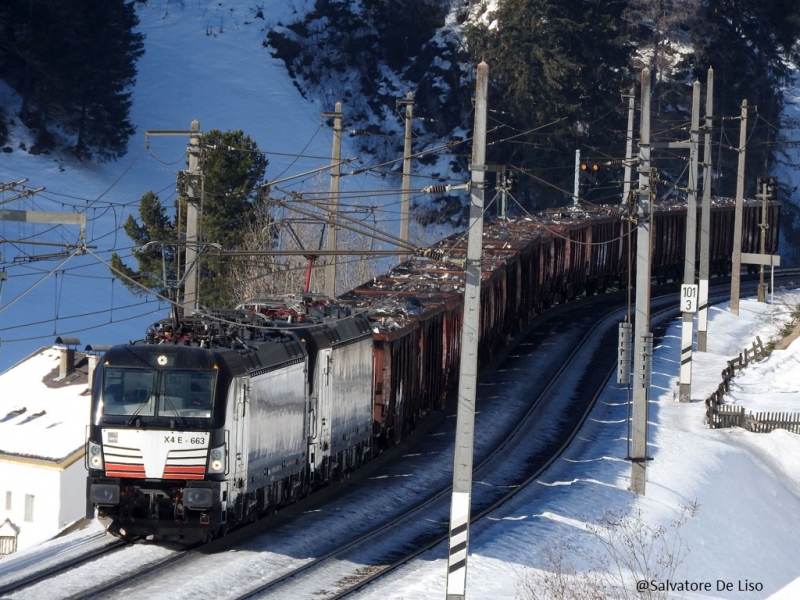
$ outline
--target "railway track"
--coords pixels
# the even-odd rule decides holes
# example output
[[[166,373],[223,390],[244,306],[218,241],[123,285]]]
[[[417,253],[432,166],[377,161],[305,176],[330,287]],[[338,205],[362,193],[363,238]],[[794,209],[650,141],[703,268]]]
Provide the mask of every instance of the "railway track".
[[[508,374],[515,371],[514,363],[527,360],[521,354],[537,352],[542,373],[558,373],[534,383],[536,401],[526,398],[511,417],[501,436],[484,442],[488,450],[475,449],[479,461],[475,477],[477,493],[473,497],[473,514],[479,515],[513,495],[508,493],[544,470],[569,442],[590,409],[595,395],[589,390],[602,388],[616,360],[616,324],[624,311],[610,308],[611,303],[618,305],[618,297],[597,297],[590,302],[594,309],[581,311],[589,316],[577,317],[570,306],[550,311],[538,326],[529,332],[518,348],[520,354],[510,355],[496,376],[508,385]],[[333,598],[348,594],[445,539],[447,534],[450,479],[445,469],[440,469],[444,474],[436,483],[438,491],[412,508],[378,524],[362,535],[353,535],[347,542],[333,544],[328,552],[319,552],[318,558],[305,560],[268,558],[270,576],[251,577],[251,585],[239,585],[241,592],[233,590],[223,596],[233,598],[267,597],[284,598]],[[591,369],[578,378],[574,376],[578,365],[596,364],[602,357],[606,359],[608,369]],[[507,453],[515,453],[518,469],[513,474],[503,469]],[[570,404],[572,410],[564,411],[564,397],[583,396]],[[452,446],[448,439],[444,453],[446,462],[452,462]],[[546,421],[552,425],[547,428],[531,426],[531,421]],[[154,586],[134,592],[143,596],[153,593]],[[597,311],[609,313],[602,323],[598,323]],[[597,334],[603,327],[612,333],[608,337]],[[530,392],[530,377],[523,376],[525,386]],[[574,348],[569,352],[559,352],[558,347]],[[419,454],[430,453],[430,448],[422,447]],[[341,570],[343,564],[354,565],[352,569]],[[553,338],[560,329],[560,339]],[[664,301],[674,305],[675,300]],[[134,591],[128,588],[125,595]]]
[[[105,589],[112,589],[136,576],[144,576],[153,571],[164,567],[184,556],[187,550],[141,544],[139,540],[127,541],[114,538],[102,532],[64,550],[70,555],[41,561],[36,569],[25,569],[20,577],[8,577],[0,587],[0,598],[36,598],[45,597],[65,599],[89,598],[102,595]]]
[[[506,438],[473,471],[472,511],[476,520],[515,494],[515,490],[531,481],[551,463],[572,438],[590,409],[595,395],[585,393],[595,386],[589,385],[582,391],[587,376],[585,366],[603,354],[608,354],[608,344],[603,342],[603,331],[614,329],[620,315],[615,312],[593,325],[563,363]],[[237,600],[259,597],[282,598],[341,598],[447,539],[450,502],[449,486],[423,504],[346,546],[261,585],[245,594],[236,596]],[[576,399],[575,409],[564,411],[561,402],[565,396]],[[358,565],[352,572],[342,576],[342,564]],[[598,382],[602,388],[610,372],[598,374]],[[508,455],[513,455],[516,468],[508,469]],[[579,365],[584,365],[581,376],[577,379],[571,374],[579,369]],[[546,430],[540,426],[542,422],[552,424]]]
[[[296,526],[312,530],[322,528],[331,531],[330,539],[316,541],[322,555],[327,547],[330,552],[341,551],[342,536],[349,535],[348,540],[360,537],[349,532],[359,533],[358,527],[347,526],[344,531],[326,525],[314,523],[313,515],[335,512],[339,509],[326,509],[324,496],[329,490],[340,495],[347,488],[359,487],[371,477],[380,478],[381,463],[391,464],[400,457],[415,463],[413,456],[402,457],[403,449],[417,445],[421,438],[427,438],[425,445],[417,448],[420,454],[431,455],[439,450],[445,463],[452,463],[451,444],[441,432],[426,432],[426,428],[432,428],[436,420],[431,418],[408,443],[390,450],[342,484],[317,492],[307,501],[283,510],[270,526],[270,519],[249,528],[235,532],[228,537],[202,549],[202,553],[193,551],[179,559],[167,557],[159,564],[142,564],[140,568],[134,566],[142,561],[133,560],[127,569],[108,568],[109,575],[101,585],[86,585],[79,591],[73,591],[71,585],[58,585],[59,575],[54,575],[51,581],[28,588],[31,592],[14,597],[39,597],[44,594],[53,596],[52,590],[60,590],[56,597],[80,598],[126,596],[142,597],[149,583],[156,578],[177,581],[187,579],[181,574],[189,563],[205,564],[230,546],[240,553],[246,544],[246,536],[259,535],[258,530],[266,530],[266,537],[274,539],[290,538],[297,539],[297,532],[282,533],[281,526],[284,520],[293,526],[294,512],[299,518]],[[573,347],[580,346],[585,333],[580,330],[590,322],[582,323],[569,318],[566,304],[542,315],[538,330],[533,330],[520,347],[526,351],[540,350],[548,356],[545,371],[551,372],[558,368],[559,356],[550,350],[555,332],[566,327],[566,321],[574,321],[571,331],[563,331],[558,345]],[[434,481],[420,481],[415,490],[404,499],[410,505],[424,504],[434,489],[440,498],[450,483],[447,476],[436,477]],[[401,519],[405,510],[392,514],[392,510],[386,510],[384,518],[376,513],[375,523],[366,523],[362,535],[366,535],[373,529],[386,528]],[[485,446],[493,447],[502,441],[495,429],[507,430],[520,421],[513,415],[507,415],[506,423],[483,433]],[[285,558],[268,570],[273,573],[288,573],[309,561],[290,561]],[[506,385],[513,372],[500,370],[496,375],[495,384]],[[607,304],[619,301],[608,296],[597,296],[592,302],[596,304]],[[525,408],[530,402],[523,398],[514,409],[516,415]],[[239,582],[239,587],[247,595],[253,587]],[[353,500],[344,495],[343,504],[351,504]],[[414,467],[399,466],[398,473]],[[79,576],[70,571],[67,575],[72,580]],[[88,582],[94,579],[92,573],[83,578]],[[441,472],[447,471],[440,466],[434,470]],[[447,417],[443,412],[439,418],[446,421]],[[433,470],[423,466],[420,470],[427,471]],[[210,567],[199,567],[198,572]],[[397,479],[397,473],[388,476]],[[507,404],[501,410],[510,408]]]
[[[275,576],[264,576],[264,567],[257,577],[249,567],[249,575],[217,596],[235,598],[267,597],[274,598],[341,598],[353,593],[446,539],[449,507],[449,478],[438,477],[437,492],[431,496],[428,484],[413,497],[414,508],[378,518],[361,529],[355,526],[346,528],[352,532],[347,540],[320,540],[313,559],[297,556],[301,551],[284,551],[285,560],[279,560],[281,541],[294,536],[280,529],[288,522],[297,527],[318,527],[308,516],[317,513],[333,513],[336,509],[327,508],[321,496],[284,512],[270,525],[258,524],[220,541],[218,549],[207,547],[201,552],[182,552],[121,573],[99,585],[89,586],[63,597],[74,598],[101,597],[145,597],[157,577],[162,590],[174,578],[186,582],[209,568],[208,561],[231,548],[230,553],[249,554],[259,538],[278,536],[274,547],[262,546],[259,551],[268,555],[268,571]],[[542,372],[554,372],[556,363],[564,362],[558,374],[536,386],[536,401],[527,403],[524,415],[511,417],[501,439],[490,435],[482,443],[491,450],[480,450],[481,439],[476,439],[476,471],[474,477],[473,520],[480,519],[525,487],[550,465],[575,436],[614,367],[616,359],[616,325],[623,311],[604,308],[609,314],[600,321],[597,310],[611,300],[598,296],[592,311],[592,331],[582,331],[587,321],[574,318],[570,304],[545,313],[537,326],[530,329],[515,351],[508,352],[507,362],[490,379],[497,385],[508,385],[508,378],[524,353],[538,353]],[[452,450],[441,431],[427,432],[434,446],[422,446],[419,453],[429,453],[439,444],[452,461]],[[57,573],[43,574],[40,578],[4,589],[3,594],[27,585],[33,595],[15,594],[8,597],[40,597],[35,582],[58,577]],[[541,421],[561,424],[549,437],[531,437],[532,432],[542,432]],[[669,306],[677,303],[674,299],[654,298],[653,320],[657,320],[659,302]],[[574,348],[565,361],[553,347],[569,345]],[[571,410],[558,412],[566,396],[574,399]],[[516,468],[508,470],[506,456],[516,455]],[[593,369],[580,369],[581,377],[574,376],[580,365],[601,365]],[[562,328],[561,339],[554,343],[553,334]],[[380,468],[366,467],[376,478]],[[606,329],[605,343],[598,330]],[[91,563],[94,556],[75,564]],[[343,485],[360,487],[354,480]],[[663,311],[675,314],[674,306]],[[76,568],[68,566],[58,572]]]
[[[472,524],[485,518],[537,479],[563,452],[575,438],[616,367],[616,326],[624,314],[624,309],[611,312],[595,323],[561,366],[508,437],[476,467],[473,475]],[[234,597],[238,600],[253,598],[295,598],[304,597],[337,600],[351,595],[447,540],[450,494],[449,487],[401,517],[341,548]],[[651,321],[657,330],[678,313],[673,294],[653,299]],[[550,439],[541,439],[541,420],[562,424]],[[515,456],[516,464],[525,467],[509,473],[507,456]],[[559,411],[564,397],[572,398],[569,411]],[[728,296],[719,294],[711,300],[722,301]],[[605,363],[595,370],[585,366]],[[347,571],[341,567],[345,565],[354,565]]]
[[[74,569],[90,561],[113,553],[130,544],[130,542],[109,539],[105,532],[100,532],[82,539],[79,543],[60,548],[49,555],[34,560],[30,566],[27,561],[18,561],[11,557],[6,564],[0,563],[3,568],[0,572],[0,598],[17,590],[34,585],[60,573]],[[22,575],[15,576],[16,572]]]

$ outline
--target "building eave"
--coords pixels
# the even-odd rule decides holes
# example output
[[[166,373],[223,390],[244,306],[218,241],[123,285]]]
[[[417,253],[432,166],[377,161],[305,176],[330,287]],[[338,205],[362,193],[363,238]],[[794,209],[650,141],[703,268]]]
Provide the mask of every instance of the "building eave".
[[[19,454],[0,451],[0,461],[4,461],[21,464],[34,465],[45,468],[60,470],[64,470],[83,457],[85,453],[85,447],[82,445],[65,456],[60,458],[54,458]]]

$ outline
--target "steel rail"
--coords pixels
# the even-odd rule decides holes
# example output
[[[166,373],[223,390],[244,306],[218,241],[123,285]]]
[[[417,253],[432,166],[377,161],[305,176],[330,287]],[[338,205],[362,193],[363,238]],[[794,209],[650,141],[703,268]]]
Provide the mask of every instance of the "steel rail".
[[[449,502],[451,487],[447,486],[423,502],[367,533],[327,553],[259,585],[234,598],[240,600],[259,597],[271,591],[291,596],[292,592],[286,593],[280,588],[292,585],[301,577],[310,577],[329,564],[346,560],[346,554],[364,548],[374,548],[377,542],[386,543],[387,533],[393,530],[410,530],[409,521],[442,522],[438,517],[420,516],[425,511],[441,511],[440,504]],[[602,327],[610,327],[609,321],[623,314],[625,309],[615,308],[609,310],[586,331],[512,429],[483,460],[474,467],[474,481],[481,479],[481,472],[492,464],[520,434],[544,400],[560,381],[582,350],[583,345]],[[346,589],[332,595],[325,595],[315,590],[314,597],[332,599],[345,597],[376,580],[447,539],[447,534],[441,535],[437,534],[421,546],[398,559],[387,561],[383,564],[361,565],[368,573],[364,578],[355,573],[350,578],[359,580],[350,583]],[[568,446],[593,405],[593,400],[584,413],[577,428],[568,435],[568,439],[546,462],[545,466],[521,484],[517,481],[510,485],[525,485],[544,471]],[[471,519],[472,523],[515,495],[514,490],[486,508],[481,508]],[[397,554],[396,550],[390,550],[390,554]],[[604,377],[602,389],[608,377]],[[524,336],[516,342],[524,341]]]
[[[117,539],[104,546],[92,549],[85,553],[62,561],[50,567],[46,566],[48,562],[53,561],[42,560],[43,568],[26,574],[19,578],[0,585],[0,596],[8,595],[55,576],[61,573],[75,568],[89,561],[109,554],[131,544],[132,542]],[[86,539],[81,545],[93,542],[108,537],[104,531]]]
[[[598,388],[577,425],[556,453],[528,479],[490,506],[479,511],[470,517],[470,526],[488,516],[541,476],[566,450],[579,432],[582,426],[594,407],[597,399],[603,391],[608,380],[616,370],[616,363],[605,376],[602,383]],[[352,583],[344,590],[330,596],[314,596],[326,600],[340,600],[347,597],[384,577],[425,552],[429,551],[447,540],[448,535],[442,535],[410,553],[398,559],[393,563],[374,570],[369,576]],[[662,309],[651,314],[651,321],[664,322],[680,313],[677,305]],[[714,296],[720,304],[729,298],[729,287],[721,284],[714,287],[718,290]],[[659,299],[678,296],[676,293],[651,300],[651,306]],[[751,282],[742,286],[754,291],[756,286]],[[713,304],[710,295],[708,304]],[[798,274],[795,269],[792,275]]]
[[[362,548],[374,549],[376,542],[387,543],[386,531],[406,529],[410,520],[423,520],[419,515],[451,492],[448,487],[422,503],[370,532],[330,552],[258,586],[234,598],[238,600],[260,597],[272,591],[285,595],[284,588],[290,587],[301,577],[308,578],[313,577],[327,565],[335,561],[341,564],[347,560],[347,554],[355,552]],[[313,597],[328,600],[338,600],[349,596],[446,541],[448,533],[432,537],[411,551],[406,552],[399,558],[383,561],[376,559],[367,564],[360,562],[357,572],[344,576],[348,581],[346,588],[330,594],[316,590]],[[531,417],[576,358],[585,342],[605,323],[622,317],[627,309],[616,309],[608,310],[585,335],[572,351],[514,428],[474,470],[474,480],[479,481],[481,470],[492,466],[491,461],[496,460],[528,424]],[[471,525],[484,519],[540,477],[567,449],[578,434],[616,368],[615,364],[602,377],[576,424],[549,458],[522,482],[513,482],[513,488],[486,506],[480,507],[470,518]],[[662,323],[679,314],[676,292],[651,299],[651,305],[659,307],[651,316],[651,323]],[[721,301],[727,298],[725,284],[720,284],[714,298]],[[394,556],[403,551],[396,548],[407,544],[399,541],[385,554]],[[334,576],[341,581],[342,575],[340,566]],[[437,518],[428,516],[424,520],[436,522]],[[616,337],[616,331],[601,335]]]
[[[238,600],[255,597],[271,590],[275,590],[290,580],[295,579],[361,545],[368,544],[382,533],[401,526],[403,522],[416,515],[451,492],[449,486],[418,505],[367,533],[321,556],[235,597]],[[600,325],[616,315],[624,313],[624,309],[608,309],[602,320],[598,320],[575,346],[556,373],[548,382],[517,424],[492,452],[474,468],[477,474],[515,438],[523,428],[525,420],[531,416],[581,349],[584,343]],[[585,421],[615,366],[602,379],[578,423],[551,456],[533,473],[500,498],[481,508],[472,516],[471,523],[477,522],[509,500],[543,473],[569,446]],[[365,576],[353,575],[354,580],[347,588],[329,596],[321,596],[330,600],[343,598],[376,581],[423,553],[443,542],[447,538],[446,534],[432,537],[424,544],[387,564],[375,565],[361,565],[371,573]],[[165,559],[147,565],[133,572],[121,575],[108,582],[72,595],[70,599],[98,597],[122,585],[129,585],[133,580],[156,572],[187,558],[197,546],[192,546]],[[120,540],[110,546],[87,553],[69,561],[65,561],[52,569],[39,572],[0,587],[0,595],[12,592],[73,569],[90,560],[101,557],[130,543]],[[781,269],[780,275],[776,272],[776,287],[779,279],[784,279],[791,283],[793,278],[800,276],[800,269]],[[727,298],[728,284],[724,282],[714,286],[716,299]],[[661,309],[653,316],[676,314],[678,310],[676,301],[674,307]],[[677,296],[677,292],[651,299],[653,304],[664,302]],[[514,345],[522,343],[532,330],[528,328],[514,340]],[[386,536],[376,538],[386,543]],[[756,282],[742,287],[755,287]],[[552,311],[546,311],[544,317]]]

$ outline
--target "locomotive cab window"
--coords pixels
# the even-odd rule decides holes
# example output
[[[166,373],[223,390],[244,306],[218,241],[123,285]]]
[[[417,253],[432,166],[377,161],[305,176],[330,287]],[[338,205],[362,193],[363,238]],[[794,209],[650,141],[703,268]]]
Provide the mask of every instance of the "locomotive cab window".
[[[104,413],[108,415],[130,415],[151,416],[155,415],[155,394],[156,372],[138,369],[107,369],[103,388],[104,408]]]
[[[198,372],[166,371],[162,373],[163,394],[159,409],[159,416],[197,417],[206,418],[211,418],[213,379],[213,372]]]
[[[142,417],[185,418],[211,418],[213,401],[214,372],[133,369],[106,367],[103,388],[103,415],[122,415]]]

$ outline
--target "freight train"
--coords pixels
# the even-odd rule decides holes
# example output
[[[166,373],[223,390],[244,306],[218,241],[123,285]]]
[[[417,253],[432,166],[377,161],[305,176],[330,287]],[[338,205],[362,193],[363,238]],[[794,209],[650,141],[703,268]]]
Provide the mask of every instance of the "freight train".
[[[108,349],[94,375],[87,450],[87,518],[97,517],[118,537],[175,536],[189,540],[207,540],[292,502],[320,486],[336,481],[412,431],[429,413],[441,408],[457,386],[465,270],[456,263],[466,256],[466,239],[455,234],[400,265],[334,300],[308,294],[247,302],[235,310],[207,312],[178,321],[166,319],[151,325],[144,340]],[[568,209],[541,213],[525,219],[497,221],[484,225],[479,362],[485,364],[534,317],[552,305],[580,296],[629,285],[637,232],[623,207],[610,205],[587,212]],[[659,206],[653,214],[653,277],[663,280],[676,279],[683,271],[686,206]],[[734,203],[717,198],[711,212],[711,264],[717,274],[729,272],[733,240]],[[745,205],[742,245],[744,252],[759,252],[762,230],[767,253],[777,252],[779,203],[768,203],[768,229],[760,228],[762,204],[751,201]]]

